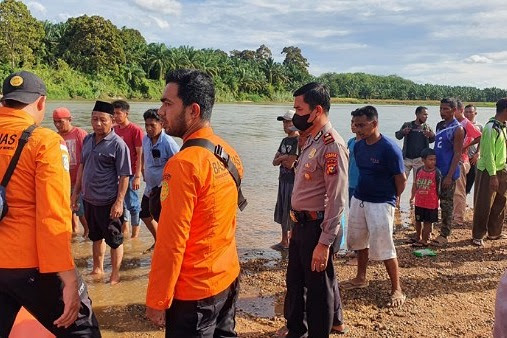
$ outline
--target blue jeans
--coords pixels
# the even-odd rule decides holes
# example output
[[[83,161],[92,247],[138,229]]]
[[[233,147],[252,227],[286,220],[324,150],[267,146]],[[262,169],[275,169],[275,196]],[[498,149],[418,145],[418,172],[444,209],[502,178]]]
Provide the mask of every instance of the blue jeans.
[[[132,183],[134,179],[134,176],[129,176],[129,184],[126,193],[124,201],[124,215],[126,221],[131,222],[132,226],[139,226],[140,220],[139,214],[141,209],[139,198],[137,191],[132,189]]]

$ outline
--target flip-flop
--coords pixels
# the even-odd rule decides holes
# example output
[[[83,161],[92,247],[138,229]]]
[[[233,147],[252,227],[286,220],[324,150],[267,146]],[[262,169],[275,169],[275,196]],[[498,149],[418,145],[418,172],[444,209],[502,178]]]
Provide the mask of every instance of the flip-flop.
[[[429,244],[428,243],[416,242],[414,243],[412,243],[412,247],[414,247],[425,248],[429,246]]]
[[[343,330],[339,330],[332,328],[330,333],[335,334],[344,335],[350,331],[349,327],[347,325]]]
[[[406,300],[406,295],[402,293],[400,294],[394,295],[391,295],[391,300],[390,307],[397,308],[401,307],[405,302]],[[401,303],[399,305],[395,306],[393,305],[395,301],[396,303],[397,301],[401,301]]]
[[[271,246],[271,249],[278,251],[285,251],[289,249],[289,247],[286,247],[281,244],[282,243],[278,243],[276,244]]]
[[[497,240],[506,239],[507,237],[507,235],[503,234],[496,236],[487,236],[487,239],[490,240]]]
[[[350,279],[339,284],[342,286],[343,290],[350,290],[366,288],[369,286],[369,282],[368,281],[358,284],[353,283]]]

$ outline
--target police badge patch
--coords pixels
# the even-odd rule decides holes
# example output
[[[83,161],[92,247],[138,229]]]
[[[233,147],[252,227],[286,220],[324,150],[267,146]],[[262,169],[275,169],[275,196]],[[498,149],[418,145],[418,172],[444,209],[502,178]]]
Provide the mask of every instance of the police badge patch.
[[[336,175],[338,172],[337,166],[338,164],[337,157],[338,159],[338,154],[336,153],[326,153],[324,157],[325,157],[325,173],[328,175]]]

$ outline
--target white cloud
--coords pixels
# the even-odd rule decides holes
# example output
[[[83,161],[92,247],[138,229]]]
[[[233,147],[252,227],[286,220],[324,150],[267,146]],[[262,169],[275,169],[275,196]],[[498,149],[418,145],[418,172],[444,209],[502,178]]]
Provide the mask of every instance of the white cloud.
[[[34,14],[33,12],[40,12],[41,14],[45,14],[47,10],[46,9],[42,4],[38,2],[32,1],[33,2],[29,2],[27,5],[30,11]]]
[[[170,26],[168,22],[162,19],[158,18],[154,16],[149,16],[157,25],[158,27],[162,29],[169,28],[169,26]]]
[[[135,4],[142,8],[153,12],[167,14],[174,14],[179,15],[182,7],[181,3],[175,0],[134,0]]]
[[[467,63],[491,63],[494,62],[490,59],[484,56],[478,55],[473,55],[463,60]]]

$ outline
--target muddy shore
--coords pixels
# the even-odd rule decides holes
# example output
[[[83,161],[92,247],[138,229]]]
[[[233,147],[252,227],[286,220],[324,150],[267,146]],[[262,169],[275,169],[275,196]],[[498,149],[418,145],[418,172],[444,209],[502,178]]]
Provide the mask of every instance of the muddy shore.
[[[390,283],[383,264],[370,261],[368,276],[370,284],[368,288],[348,291],[341,290],[346,324],[350,327],[349,337],[490,337],[494,320],[494,305],[497,285],[502,274],[507,268],[507,240],[486,241],[484,247],[478,248],[470,244],[471,224],[467,221],[463,227],[453,229],[449,245],[445,248],[435,249],[437,256],[419,258],[413,255],[413,248],[404,242],[413,232],[409,221],[397,226],[395,238],[399,260],[402,287],[407,296],[406,304],[401,309],[392,309],[388,307]],[[285,289],[285,273],[287,258],[285,253],[279,259],[256,257],[242,262],[241,291],[237,316],[237,330],[240,337],[273,337],[284,324],[283,313],[283,300]],[[144,305],[141,298],[138,303],[111,307],[101,307],[100,300],[95,299],[98,320],[101,324],[104,337],[163,337],[163,332],[144,319]],[[346,258],[339,258],[333,261],[340,282],[354,277],[356,266],[346,265]],[[138,287],[145,287],[145,280]]]

